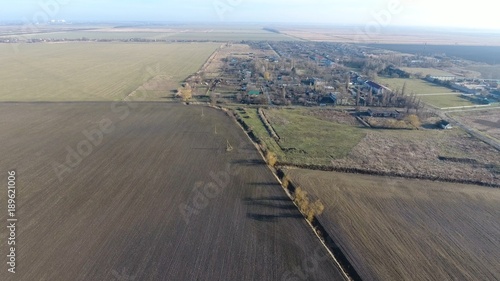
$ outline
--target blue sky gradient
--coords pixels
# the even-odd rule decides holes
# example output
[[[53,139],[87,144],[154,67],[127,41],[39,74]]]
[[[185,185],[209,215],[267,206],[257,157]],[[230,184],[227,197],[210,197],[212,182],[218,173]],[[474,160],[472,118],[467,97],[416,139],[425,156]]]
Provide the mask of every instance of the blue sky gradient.
[[[264,22],[328,24],[359,25],[366,25],[373,21],[379,21],[391,26],[463,27],[500,30],[500,22],[497,18],[496,9],[490,0],[477,0],[470,2],[423,0],[313,0],[154,0],[104,0],[100,1],[92,0],[18,0],[14,1],[4,1],[0,10],[0,21],[23,21],[36,19],[42,21],[48,18],[53,19],[65,19],[69,21],[133,21],[194,22]]]

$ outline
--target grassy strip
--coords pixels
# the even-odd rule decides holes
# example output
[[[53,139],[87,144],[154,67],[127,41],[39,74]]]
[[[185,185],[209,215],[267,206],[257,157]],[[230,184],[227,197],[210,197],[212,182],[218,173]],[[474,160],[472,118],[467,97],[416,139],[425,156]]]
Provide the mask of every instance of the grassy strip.
[[[290,162],[299,164],[303,163],[328,165],[332,159],[337,159],[346,157],[349,153],[366,135],[364,129],[349,125],[326,121],[310,116],[305,116],[301,110],[283,110],[272,109],[264,111],[273,128],[280,137],[279,145],[286,154],[286,158]]]

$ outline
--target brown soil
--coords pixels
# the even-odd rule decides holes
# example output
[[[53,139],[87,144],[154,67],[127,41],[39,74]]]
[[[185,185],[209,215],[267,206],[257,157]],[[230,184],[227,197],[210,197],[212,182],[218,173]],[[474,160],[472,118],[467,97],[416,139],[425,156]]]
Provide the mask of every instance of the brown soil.
[[[295,185],[307,190],[310,195],[321,200],[326,210],[317,218],[345,254],[364,280],[499,280],[500,238],[500,190],[488,187],[396,178],[293,169],[286,172]]]
[[[263,280],[280,280],[298,278],[306,280],[344,280],[322,246],[243,132],[222,112],[205,107],[203,118],[200,107],[168,104],[134,103],[128,111],[124,102],[112,110],[112,103],[69,103],[41,104],[0,104],[0,156],[0,171],[6,172],[15,168],[18,174],[17,189],[17,266],[15,275],[7,272],[5,263],[0,275],[0,280]],[[114,127],[90,153],[63,174],[60,182],[53,167],[54,163],[65,163],[71,149],[75,150],[87,139],[82,132],[99,128],[98,122],[108,118]],[[195,209],[195,214],[186,217],[180,210],[188,206]],[[7,192],[5,187],[0,193],[1,205],[5,207]],[[6,223],[7,215],[6,209],[0,213],[0,220]],[[7,248],[5,244],[0,253],[6,262]],[[227,140],[235,149],[226,153]],[[3,226],[0,235],[7,238],[7,229]],[[296,268],[304,275],[297,277]],[[217,124],[217,135],[212,129]]]

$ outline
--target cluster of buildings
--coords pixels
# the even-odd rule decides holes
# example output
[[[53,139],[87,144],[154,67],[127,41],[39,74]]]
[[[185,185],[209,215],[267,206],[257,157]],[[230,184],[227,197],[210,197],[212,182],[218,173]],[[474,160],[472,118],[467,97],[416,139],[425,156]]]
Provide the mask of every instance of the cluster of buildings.
[[[427,81],[451,88],[452,89],[461,92],[463,97],[477,103],[482,104],[489,104],[491,100],[495,100],[500,101],[500,80],[490,79],[473,79],[459,78],[455,76],[429,76],[425,77]]]

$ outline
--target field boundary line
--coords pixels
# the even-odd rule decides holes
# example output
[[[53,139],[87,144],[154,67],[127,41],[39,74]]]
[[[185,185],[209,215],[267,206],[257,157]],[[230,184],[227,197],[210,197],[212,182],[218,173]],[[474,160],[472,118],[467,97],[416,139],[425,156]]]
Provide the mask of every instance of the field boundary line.
[[[447,107],[439,108],[442,110],[465,109],[470,109],[479,108],[483,109],[484,108],[488,108],[492,106],[490,105],[473,105],[469,106],[461,106],[451,107]]]
[[[277,143],[280,139],[281,139],[268,120],[267,116],[266,116],[264,111],[262,108],[258,108],[258,114],[265,127],[272,138],[274,138]]]
[[[322,165],[304,164],[282,163],[277,163],[280,167],[285,168],[295,168],[319,171],[328,171],[344,173],[351,174],[358,174],[375,176],[388,177],[394,177],[407,179],[420,180],[426,180],[438,182],[456,183],[461,184],[475,185],[490,188],[500,188],[500,184],[478,181],[467,180],[463,180],[451,178],[440,177],[434,176],[435,177],[418,174],[408,174],[393,172],[380,171],[367,169],[363,169],[350,167],[338,167]]]
[[[284,186],[282,181],[279,177],[275,168],[268,165],[268,167],[271,171],[280,184],[282,188],[292,202],[296,207],[301,214],[302,214],[303,218],[313,231],[313,232],[327,251],[330,255],[346,280],[353,281],[355,280],[350,277],[333,252],[330,247],[324,242],[329,239],[336,245],[338,245],[333,240],[329,234],[327,234],[328,239],[319,234],[317,227],[319,226],[324,229],[324,228],[319,222],[317,218],[315,217],[312,219],[317,221],[318,226],[314,226],[306,217],[304,213],[301,212],[299,206],[298,206],[289,190]],[[348,260],[349,266],[355,270]],[[345,254],[340,250],[341,254],[345,256]],[[289,183],[293,184],[291,180],[289,180]],[[361,281],[360,277],[359,279],[355,279]]]
[[[244,134],[250,141],[254,146],[259,154],[266,164],[268,168],[279,183],[285,193],[297,209],[302,216],[303,220],[305,220],[314,234],[318,239],[333,260],[340,271],[342,275],[346,281],[354,281],[347,273],[338,260],[334,254],[326,244],[323,239],[318,233],[318,232],[311,222],[308,221],[304,215],[300,210],[289,191],[283,186],[283,183],[279,177],[276,169],[268,164],[267,163],[265,155],[263,154],[262,147],[251,138],[245,130],[243,126],[236,120],[235,115],[232,110],[221,107],[208,106],[210,107],[221,110],[227,113],[231,118],[242,130]],[[228,113],[231,112],[231,114]]]

